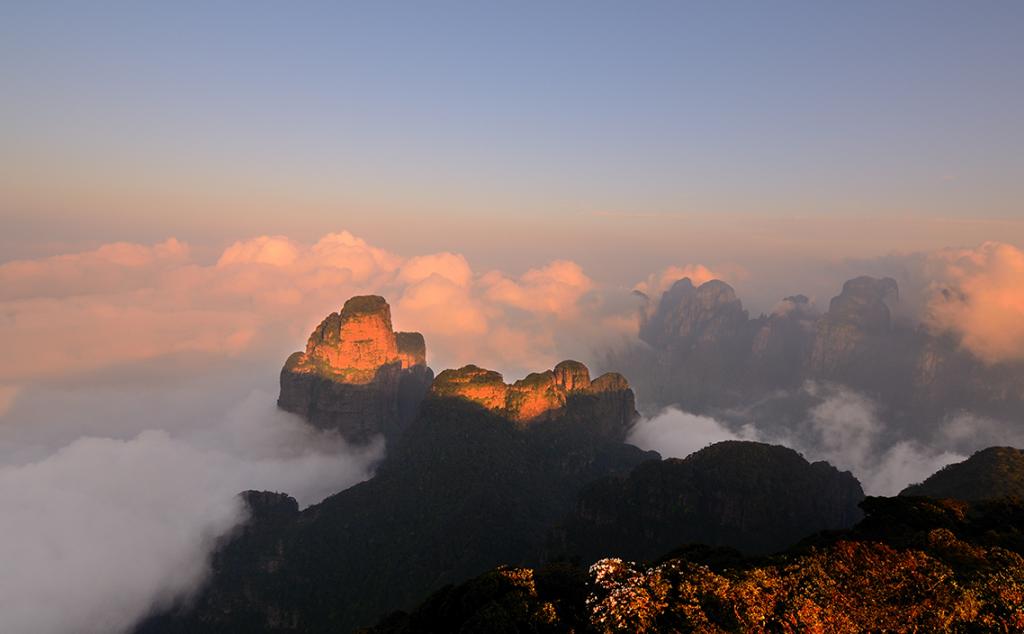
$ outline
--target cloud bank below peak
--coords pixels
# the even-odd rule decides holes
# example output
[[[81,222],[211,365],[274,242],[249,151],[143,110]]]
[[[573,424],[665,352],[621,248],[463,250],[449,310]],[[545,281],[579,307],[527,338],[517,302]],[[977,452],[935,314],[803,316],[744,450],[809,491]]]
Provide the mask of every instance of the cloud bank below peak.
[[[0,630],[7,632],[125,632],[154,608],[186,598],[206,577],[209,555],[219,539],[247,518],[237,494],[246,489],[286,491],[306,506],[369,477],[374,464],[382,455],[382,442],[353,449],[336,435],[317,432],[297,418],[276,409],[271,393],[253,391],[222,413],[207,404],[205,421],[179,421],[156,428],[148,418],[104,422],[111,435],[82,436],[63,446],[53,437],[49,453],[20,464],[7,454],[20,443],[36,443],[41,432],[16,420],[5,420],[0,439],[5,464],[0,467],[0,504],[9,511],[0,516],[0,556],[5,561],[0,573]]]

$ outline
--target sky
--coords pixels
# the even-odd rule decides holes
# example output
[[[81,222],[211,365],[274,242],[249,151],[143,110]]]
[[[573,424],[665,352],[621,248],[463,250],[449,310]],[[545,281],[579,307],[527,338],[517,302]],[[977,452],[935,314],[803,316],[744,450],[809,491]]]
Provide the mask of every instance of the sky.
[[[486,2],[35,2],[0,2],[0,507],[19,510],[0,516],[0,630],[43,633],[124,631],[153,608],[185,596],[202,581],[214,541],[245,519],[234,495],[245,488],[287,491],[305,505],[371,476],[386,447],[348,445],[275,408],[279,367],[322,319],[354,294],[387,296],[397,329],[423,331],[434,370],[474,363],[502,371],[508,381],[572,357],[598,367],[610,347],[637,344],[638,289],[655,298],[679,277],[727,280],[754,316],[785,296],[805,292],[821,311],[846,279],[863,274],[895,276],[907,311],[936,333],[950,333],[984,363],[1024,362],[1024,3]],[[897,445],[872,453],[885,427],[869,397],[836,388],[814,412],[813,425],[836,445],[793,447],[855,472],[872,492],[891,493],[976,447]],[[679,457],[716,439],[766,439],[759,428],[732,430],[714,420],[671,409],[639,423],[631,441]],[[953,439],[1022,444],[1003,422],[976,419],[946,421]]]
[[[481,266],[523,270],[537,262],[567,256],[621,285],[676,261],[683,250],[696,261],[767,267],[787,257],[869,257],[890,252],[974,245],[988,238],[1024,243],[1024,129],[1023,8],[1014,2],[979,7],[962,3],[611,3],[432,3],[428,10],[410,3],[142,3],[8,2],[0,10],[0,211],[4,225],[0,259],[41,256],[114,241],[154,243],[174,236],[213,258],[238,238],[281,234],[306,241],[343,229],[396,252],[459,251]],[[641,244],[643,250],[623,259],[623,248]]]

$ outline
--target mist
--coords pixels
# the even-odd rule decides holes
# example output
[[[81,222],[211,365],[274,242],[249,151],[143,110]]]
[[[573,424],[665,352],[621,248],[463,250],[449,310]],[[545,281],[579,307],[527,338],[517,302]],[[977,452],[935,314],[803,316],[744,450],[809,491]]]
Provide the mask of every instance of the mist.
[[[124,631],[156,607],[187,599],[203,582],[212,548],[246,517],[236,495],[246,489],[281,491],[295,496],[303,507],[369,477],[384,451],[381,440],[364,447],[350,447],[337,435],[315,431],[298,418],[275,409],[275,394],[255,389],[223,409],[213,401],[184,408],[197,418],[173,425],[174,411],[148,418],[133,411],[129,420],[89,420],[86,428],[99,435],[83,435],[62,446],[68,430],[58,424],[47,430],[10,417],[41,409],[50,413],[73,402],[81,407],[91,400],[70,392],[47,404],[23,402],[3,419],[2,433],[6,465],[0,468],[0,529],[5,537],[0,549],[5,564],[0,572],[0,631],[31,633]],[[143,402],[126,393],[119,399],[128,412]],[[170,398],[190,391],[179,387],[162,396]],[[65,411],[65,422],[74,421],[74,411]],[[160,398],[151,398],[149,406],[160,407]],[[102,398],[119,398],[101,390]]]
[[[627,441],[643,449],[657,451],[665,457],[682,458],[709,445],[726,440],[754,441],[787,446],[799,452],[809,461],[826,461],[839,469],[853,473],[868,495],[893,496],[909,485],[920,482],[946,465],[962,461],[972,452],[987,446],[987,441],[997,437],[1004,440],[1013,435],[1009,425],[990,420],[980,423],[972,418],[963,417],[951,422],[942,439],[932,444],[900,437],[900,431],[879,418],[877,405],[868,397],[847,388],[809,384],[803,389],[820,398],[819,402],[791,425],[781,426],[750,419],[740,423],[720,421],[712,417],[688,413],[672,406],[651,417],[642,417],[633,428]],[[971,431],[983,424],[988,426],[990,437],[974,436]]]

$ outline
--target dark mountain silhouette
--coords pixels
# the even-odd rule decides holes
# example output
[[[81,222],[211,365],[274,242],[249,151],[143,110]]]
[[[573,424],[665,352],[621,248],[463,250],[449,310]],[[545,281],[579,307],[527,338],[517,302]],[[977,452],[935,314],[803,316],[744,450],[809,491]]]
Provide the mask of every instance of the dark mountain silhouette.
[[[920,483],[909,486],[899,494],[905,496],[926,496],[936,498],[950,498],[973,501],[1011,496],[1024,499],[1024,451],[1009,447],[991,447],[975,453],[965,461],[947,466]]]
[[[1024,525],[1024,507],[1018,500],[975,504],[917,498],[865,498],[863,519],[854,529],[820,534],[782,554],[768,558],[746,558],[723,549],[695,548],[677,551],[654,563],[634,563],[617,558],[600,560],[587,570],[562,563],[539,568],[499,568],[466,582],[438,590],[414,610],[392,614],[371,631],[377,634],[408,634],[430,632],[621,632],[926,631],[1020,631],[1024,624],[1024,540],[1019,529]]]
[[[572,516],[556,531],[554,552],[581,557],[585,563],[612,554],[632,559],[649,560],[687,542],[730,547],[749,553],[767,553],[781,550],[819,530],[849,528],[862,516],[857,505],[864,497],[860,484],[849,472],[841,472],[824,462],[809,463],[792,449],[753,442],[730,441],[714,444],[681,460],[673,459],[645,462],[626,476],[603,478],[584,488]]]
[[[502,563],[539,563],[548,530],[570,509],[580,488],[597,478],[629,469],[656,455],[621,442],[636,417],[632,393],[622,377],[610,374],[591,381],[585,365],[565,361],[549,372],[533,374],[509,386],[498,373],[472,366],[440,373],[414,421],[395,442],[376,476],[302,511],[286,496],[250,493],[244,496],[253,513],[249,523],[214,555],[212,580],[194,603],[150,620],[140,628],[140,632],[347,631],[372,622],[390,610],[416,602],[439,585],[463,580]]]

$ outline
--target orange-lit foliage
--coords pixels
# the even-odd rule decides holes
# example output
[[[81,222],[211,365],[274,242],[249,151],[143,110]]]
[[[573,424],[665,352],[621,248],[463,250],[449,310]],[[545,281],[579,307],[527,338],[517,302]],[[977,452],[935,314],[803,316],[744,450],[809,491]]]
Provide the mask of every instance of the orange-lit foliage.
[[[588,600],[593,624],[600,631],[615,632],[651,630],[709,632],[741,631],[760,632],[945,631],[977,626],[987,631],[1021,631],[1024,627],[1024,560],[1018,554],[999,548],[982,548],[959,540],[947,529],[935,529],[927,533],[931,554],[916,549],[897,549],[882,543],[863,541],[842,541],[780,563],[718,574],[706,566],[676,559],[647,569],[614,559],[600,561],[591,568],[594,589]],[[959,574],[946,558],[958,559]]]

